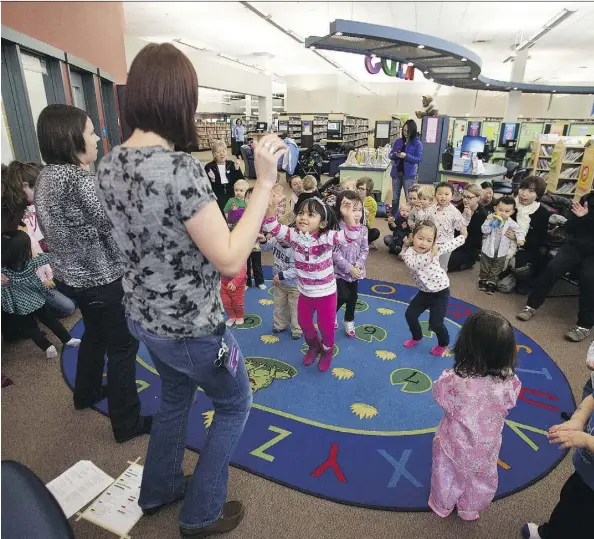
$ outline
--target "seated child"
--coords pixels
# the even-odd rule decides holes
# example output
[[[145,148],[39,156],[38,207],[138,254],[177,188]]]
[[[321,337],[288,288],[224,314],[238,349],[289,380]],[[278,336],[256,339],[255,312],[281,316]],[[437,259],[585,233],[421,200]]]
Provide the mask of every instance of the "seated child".
[[[313,197],[322,198],[321,195],[317,189],[317,181],[315,177],[310,175],[307,175],[302,179],[303,189],[302,193],[298,196],[298,200],[294,207],[293,212],[298,215],[300,205],[306,200]]]
[[[411,207],[411,211],[416,207],[420,207],[420,203],[418,200],[418,191],[421,186],[420,185],[415,183],[409,189],[408,201]]]
[[[430,219],[431,209],[434,203],[435,197],[435,189],[432,185],[424,184],[419,186],[418,190],[416,191],[417,195],[417,202],[413,208],[408,219],[408,224],[411,230],[413,230],[417,224],[428,219]],[[410,195],[410,189],[409,191],[409,197]]]
[[[357,192],[356,185],[356,181],[349,177],[343,177],[338,185],[332,187],[326,195],[323,201],[332,208],[336,205],[337,196],[343,191],[347,190]]]
[[[80,339],[73,339],[69,333],[48,309],[46,303],[49,291],[36,274],[36,270],[49,262],[49,257],[45,253],[32,257],[31,241],[28,234],[21,230],[6,232],[2,235],[2,273],[4,277],[2,285],[1,303],[3,313],[9,314],[9,319],[20,327],[22,333],[35,342],[37,346],[46,352],[47,358],[52,359],[58,357],[58,352],[38,326],[37,321],[41,322],[57,336],[65,345],[76,346],[80,344]]]
[[[377,228],[373,228],[373,224],[375,220],[377,211],[377,203],[372,195],[374,184],[372,179],[368,177],[363,177],[356,181],[357,192],[360,198],[363,203],[365,215],[365,224],[368,229],[368,244],[370,249],[377,250],[377,246],[373,242],[379,238],[380,232]]]
[[[221,298],[226,312],[228,316],[226,323],[227,327],[244,324],[244,301],[246,288],[247,272],[247,264],[241,268],[239,273],[233,278],[221,275]]]
[[[246,192],[249,188],[249,184],[246,180],[240,179],[234,184],[234,194],[236,195],[228,200],[224,208],[224,212],[229,228],[233,229],[244,213],[246,205],[245,196]]]
[[[488,215],[481,228],[484,237],[480,262],[479,283],[479,290],[485,291],[488,295],[493,295],[497,287],[497,283],[500,275],[504,269],[508,253],[513,243],[517,242],[520,246],[524,244],[525,236],[520,227],[511,217],[516,207],[515,198],[505,196],[495,201],[493,208],[494,212]],[[511,240],[506,234],[510,230],[516,234],[516,240]]]
[[[293,250],[289,243],[272,235],[266,242],[260,244],[262,251],[273,253],[273,282],[272,286],[274,299],[273,326],[272,333],[282,332],[290,326],[292,339],[297,340],[301,338],[302,332],[298,322],[297,303],[299,295]],[[295,214],[289,213],[278,219],[279,223],[292,228],[295,224]]]
[[[392,231],[392,235],[388,235],[384,237],[384,243],[389,249],[390,254],[399,255],[402,249],[405,238],[410,234],[410,229],[408,225],[408,218],[412,209],[411,204],[407,201],[400,205],[400,211],[397,215],[397,217],[389,216],[388,219],[388,228]]]
[[[298,176],[292,176],[288,181],[290,187],[292,191],[290,203],[290,210],[293,211],[298,200],[299,195],[303,192],[303,186],[302,179]]]
[[[452,350],[454,354],[454,368],[445,370],[433,386],[433,397],[445,413],[437,429],[433,443],[433,460],[429,506],[440,517],[445,518],[455,509],[462,520],[475,520],[479,518],[479,513],[491,503],[498,486],[498,459],[501,446],[504,422],[510,410],[515,407],[521,388],[521,384],[514,371],[517,361],[517,353],[513,327],[503,316],[492,311],[478,311],[468,318],[461,329],[456,343]]]

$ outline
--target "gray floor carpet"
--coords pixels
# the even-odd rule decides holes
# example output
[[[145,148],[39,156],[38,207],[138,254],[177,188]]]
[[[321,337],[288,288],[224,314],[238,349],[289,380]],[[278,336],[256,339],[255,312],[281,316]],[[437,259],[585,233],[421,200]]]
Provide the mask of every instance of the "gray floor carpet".
[[[525,520],[540,522],[547,518],[556,502],[561,487],[571,472],[570,458],[566,458],[551,474],[529,488],[491,505],[476,523],[466,523],[453,516],[443,520],[431,513],[397,513],[354,508],[308,496],[237,469],[230,469],[229,498],[243,500],[248,510],[245,521],[236,531],[226,536],[230,539],[284,538],[289,539],[389,539],[399,538],[456,539],[496,539],[521,537],[519,531]],[[2,459],[15,459],[27,465],[47,483],[79,460],[89,459],[115,478],[126,466],[126,462],[145,455],[148,438],[144,437],[121,445],[114,443],[107,418],[93,411],[75,412],[70,392],[63,379],[58,361],[49,361],[31,342],[2,345],[2,372],[13,379],[14,385],[2,390]],[[576,320],[577,298],[550,298],[531,322],[523,323],[515,320],[515,313],[525,304],[525,298],[514,295],[487,296],[476,289],[476,270],[452,275],[452,295],[475,305],[499,311],[539,344],[563,369],[578,399],[588,374],[584,363],[589,341],[573,345],[563,340],[563,333]],[[177,525],[178,504],[153,517],[143,517],[132,531],[132,537],[152,539],[171,539],[179,537]],[[371,253],[368,264],[368,278],[411,284],[403,264],[392,258],[381,244],[379,251]],[[82,520],[72,523],[77,538],[111,539],[114,535]],[[187,450],[184,465],[185,473],[190,473],[199,457]],[[71,327],[79,317],[75,315],[65,322]],[[382,219],[377,224],[387,233],[386,221]]]

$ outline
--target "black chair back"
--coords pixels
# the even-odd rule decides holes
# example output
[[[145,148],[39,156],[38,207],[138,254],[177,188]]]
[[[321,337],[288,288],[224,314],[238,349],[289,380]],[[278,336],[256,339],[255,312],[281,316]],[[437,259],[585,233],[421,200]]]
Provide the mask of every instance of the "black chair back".
[[[17,462],[8,460],[1,463],[1,516],[2,524],[1,539],[75,539],[67,519],[57,501],[39,478],[27,467]]]

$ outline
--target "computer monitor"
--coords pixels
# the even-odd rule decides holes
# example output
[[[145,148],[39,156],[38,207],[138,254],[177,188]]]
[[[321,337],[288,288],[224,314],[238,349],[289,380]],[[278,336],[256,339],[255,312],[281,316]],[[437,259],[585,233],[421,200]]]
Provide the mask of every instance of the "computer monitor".
[[[509,147],[509,141],[514,141],[514,145],[518,138],[520,123],[503,123],[501,127],[500,135],[499,146]]]
[[[259,132],[263,132],[267,130],[267,123],[265,122],[258,122],[256,126],[256,131]]]
[[[486,137],[476,136],[464,136],[462,140],[461,148],[461,152],[466,153],[478,153],[483,152],[486,142]]]
[[[340,131],[341,123],[340,121],[328,121],[327,126],[327,130],[330,131]]]

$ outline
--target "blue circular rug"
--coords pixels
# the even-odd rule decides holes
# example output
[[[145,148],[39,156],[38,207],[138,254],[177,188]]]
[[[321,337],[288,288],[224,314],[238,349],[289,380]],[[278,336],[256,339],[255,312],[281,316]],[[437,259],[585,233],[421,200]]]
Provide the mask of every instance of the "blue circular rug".
[[[244,355],[254,394],[254,404],[246,428],[232,459],[233,465],[300,491],[342,503],[389,510],[427,510],[431,469],[431,442],[443,412],[432,399],[432,384],[444,369],[452,366],[452,357],[436,358],[428,353],[437,340],[428,327],[428,312],[421,317],[425,338],[417,347],[407,350],[402,345],[409,335],[403,312],[417,290],[410,286],[365,280],[361,284],[356,316],[356,338],[350,340],[344,334],[339,313],[340,328],[336,332],[335,358],[329,372],[322,374],[314,367],[305,368],[301,362],[305,350],[303,341],[293,341],[287,331],[277,335],[271,334],[273,301],[269,290],[250,289],[246,291],[246,325],[233,329]],[[547,428],[561,421],[560,412],[575,410],[575,402],[569,385],[563,373],[550,357],[530,338],[515,330],[520,359],[517,371],[523,387],[519,402],[507,418],[500,455],[498,499],[530,485],[550,472],[567,453],[547,443]],[[161,385],[146,348],[141,344],[137,360],[137,383],[144,414],[155,414],[158,408]],[[198,390],[190,419],[187,441],[188,448],[199,452],[213,415],[211,401]],[[446,322],[453,343],[462,323],[477,307],[452,297]],[[63,373],[69,386],[73,386],[76,370],[77,350],[67,347],[62,356]],[[73,337],[79,338],[85,330],[81,320],[72,330]],[[104,400],[96,408],[104,414],[108,410]]]

